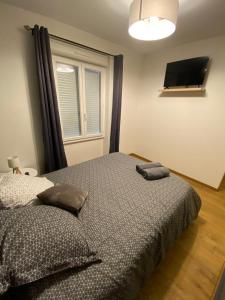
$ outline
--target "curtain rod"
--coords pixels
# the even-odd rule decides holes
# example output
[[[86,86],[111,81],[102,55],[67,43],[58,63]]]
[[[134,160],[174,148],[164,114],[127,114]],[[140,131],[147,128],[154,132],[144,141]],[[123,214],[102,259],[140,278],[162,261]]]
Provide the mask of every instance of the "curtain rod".
[[[99,54],[107,56],[115,57],[115,55],[99,50],[85,45],[83,44],[78,43],[61,37],[51,34],[49,34],[50,38],[54,39],[55,40],[61,41],[68,44],[82,48]],[[28,25],[25,25],[24,27],[27,31],[31,31],[34,29]]]

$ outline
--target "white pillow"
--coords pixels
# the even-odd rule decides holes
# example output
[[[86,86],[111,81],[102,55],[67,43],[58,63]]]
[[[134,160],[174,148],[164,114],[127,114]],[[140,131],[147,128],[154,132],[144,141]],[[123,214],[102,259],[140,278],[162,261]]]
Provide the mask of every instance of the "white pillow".
[[[1,178],[0,183],[0,208],[14,208],[27,205],[31,201],[37,198],[36,195],[55,185],[45,177],[34,177],[25,175],[9,174],[11,175],[6,175]]]

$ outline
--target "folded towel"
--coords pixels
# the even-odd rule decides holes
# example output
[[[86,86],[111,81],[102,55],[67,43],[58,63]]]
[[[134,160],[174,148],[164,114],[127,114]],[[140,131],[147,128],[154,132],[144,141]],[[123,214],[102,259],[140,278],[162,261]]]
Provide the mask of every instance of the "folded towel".
[[[163,178],[168,177],[170,173],[169,169],[165,167],[158,167],[154,168],[144,169],[143,174],[142,174],[145,179],[148,180],[157,180]]]
[[[157,162],[153,162],[155,163],[151,163],[140,165],[136,165],[136,168],[137,172],[143,175],[145,169],[155,168],[158,167],[162,167],[161,163]]]

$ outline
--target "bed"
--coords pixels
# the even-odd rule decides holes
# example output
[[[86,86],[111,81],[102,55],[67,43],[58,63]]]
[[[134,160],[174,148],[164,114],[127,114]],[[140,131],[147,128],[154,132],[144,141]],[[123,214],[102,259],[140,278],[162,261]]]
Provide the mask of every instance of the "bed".
[[[71,269],[11,290],[9,294],[12,299],[50,299],[103,300],[131,300],[136,298],[145,278],[165,256],[167,250],[190,224],[197,218],[201,203],[200,198],[188,183],[172,174],[166,178],[154,181],[148,181],[135,171],[135,167],[140,161],[132,157],[119,153],[115,153],[48,174],[47,178],[54,182],[73,184],[90,193],[78,217],[82,222],[90,244],[97,250],[102,262],[78,271]]]

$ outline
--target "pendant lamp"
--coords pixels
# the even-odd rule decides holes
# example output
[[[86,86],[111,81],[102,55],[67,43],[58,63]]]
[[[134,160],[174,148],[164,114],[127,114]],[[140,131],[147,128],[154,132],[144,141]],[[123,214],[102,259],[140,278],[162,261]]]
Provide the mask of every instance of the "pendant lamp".
[[[167,37],[171,35],[175,32],[179,5],[179,0],[134,0],[130,6],[129,25],[129,32],[130,36],[136,39],[146,41],[150,41],[162,39]]]

